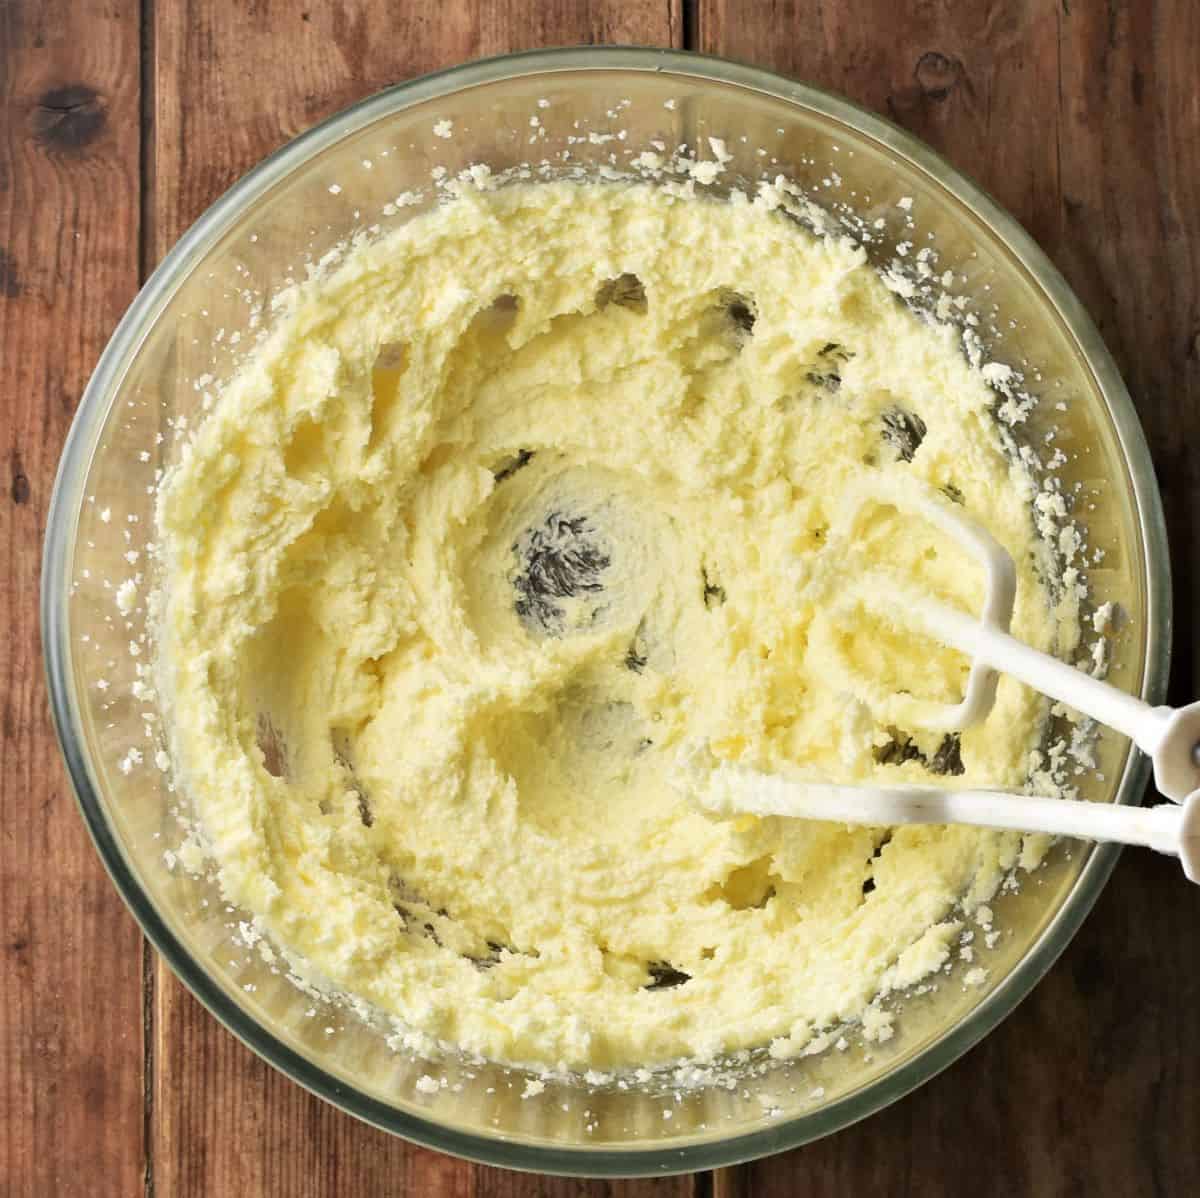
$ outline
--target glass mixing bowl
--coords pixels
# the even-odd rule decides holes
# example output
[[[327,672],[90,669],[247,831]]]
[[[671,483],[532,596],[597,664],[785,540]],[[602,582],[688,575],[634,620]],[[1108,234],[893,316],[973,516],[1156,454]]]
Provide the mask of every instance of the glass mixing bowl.
[[[1033,389],[1045,396],[1021,432],[1030,445],[1061,447],[1065,489],[1078,488],[1089,539],[1105,556],[1088,574],[1094,598],[1117,602],[1128,617],[1114,650],[1113,680],[1152,701],[1161,701],[1169,662],[1169,578],[1163,521],[1146,445],[1125,388],[1092,322],[1038,247],[993,201],[914,138],[846,101],[765,72],[684,53],[612,48],[540,52],[475,63],[398,86],[337,115],[268,158],[212,206],[162,262],[119,325],[85,393],[61,461],[47,532],[42,610],[50,692],[61,745],[84,817],[113,879],[156,948],[211,1012],[261,1056],[311,1090],[373,1124],[439,1149],[499,1165],[580,1174],[640,1174],[714,1167],[801,1144],[868,1115],[936,1074],[993,1028],[1035,984],[1074,934],[1114,865],[1116,848],[1059,844],[1036,874],[994,903],[998,925],[1010,930],[988,957],[989,982],[979,988],[948,984],[906,1002],[892,1042],[745,1071],[739,1085],[687,1092],[666,1122],[659,1083],[582,1092],[581,1083],[552,1082],[536,1097],[522,1098],[523,1078],[499,1067],[453,1062],[432,1067],[402,1051],[384,1050],[376,1030],[340,1009],[317,1002],[245,946],[212,884],[179,868],[177,805],[138,668],[146,661],[144,596],[152,581],[144,544],[152,534],[155,481],[202,413],[212,386],[231,371],[246,330],[270,322],[269,296],[355,231],[391,228],[427,203],[396,205],[400,193],[429,187],[431,170],[484,162],[496,172],[527,160],[612,170],[655,141],[705,147],[709,136],[725,139],[734,173],[752,181],[781,171],[819,199],[849,205],[874,231],[869,254],[884,266],[902,243],[933,246],[985,318],[999,310],[987,351],[1002,362],[1027,362]],[[1147,764],[1116,735],[1101,741],[1099,775],[1081,778],[1083,794],[1101,801],[1138,802]],[[425,1072],[447,1081],[430,1095],[413,1089]],[[120,586],[143,572],[136,597]]]

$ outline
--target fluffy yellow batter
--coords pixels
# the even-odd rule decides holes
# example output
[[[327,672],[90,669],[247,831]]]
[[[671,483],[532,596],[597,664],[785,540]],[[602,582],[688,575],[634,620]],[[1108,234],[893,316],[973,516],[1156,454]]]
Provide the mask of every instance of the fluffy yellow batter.
[[[359,246],[328,276],[295,289],[287,315],[231,382],[162,490],[159,525],[168,578],[160,650],[176,760],[230,900],[255,913],[273,940],[326,980],[429,1036],[502,1061],[601,1068],[649,1065],[769,1043],[785,1054],[839,1021],[878,1020],[877,996],[945,960],[955,906],[991,895],[1020,838],[959,828],[871,829],[707,814],[670,782],[679,751],[694,743],[762,769],[801,768],[831,779],[920,780],[959,773],[962,784],[1021,785],[1041,725],[1041,702],[1006,679],[989,720],[958,740],[882,726],[860,700],[865,684],[953,701],[966,675],[962,658],[878,621],[833,622],[807,598],[814,571],[885,569],[946,599],[976,605],[981,581],[960,552],[921,522],[885,506],[867,513],[852,552],[830,554],[825,535],[851,481],[882,473],[919,479],[963,504],[1013,553],[1020,577],[1014,631],[1042,648],[1055,641],[1026,476],[1007,459],[987,409],[994,397],[946,329],[919,321],[882,284],[855,247],[809,235],[766,197],[740,204],[672,197],[647,186],[555,183],[469,192],[373,244]]]

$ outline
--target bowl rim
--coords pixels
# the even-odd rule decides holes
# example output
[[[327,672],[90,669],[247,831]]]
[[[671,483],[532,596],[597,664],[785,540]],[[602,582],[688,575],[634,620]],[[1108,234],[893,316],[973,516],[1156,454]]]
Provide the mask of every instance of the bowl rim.
[[[66,595],[86,472],[123,375],[159,314],[194,264],[214,245],[237,214],[316,153],[395,112],[478,85],[543,74],[597,72],[653,73],[735,86],[789,102],[849,126],[934,179],[983,221],[1031,275],[1070,332],[1106,401],[1130,475],[1146,563],[1147,647],[1140,694],[1154,704],[1165,696],[1171,638],[1170,566],[1163,512],[1145,437],[1124,382],[1097,329],[1065,280],[1029,234],[985,191],[912,134],[841,96],[761,68],[694,52],[647,47],[596,46],[533,50],[476,60],[417,77],[360,100],[286,143],[241,177],[196,220],[154,270],[120,321],[88,382],[64,445],[49,506],[40,599],[44,659],[53,724],[77,803],[104,866],[147,937],[185,986],[224,1026],[263,1059],[309,1091],[364,1121],[427,1147],[493,1166],[577,1176],[654,1176],[730,1165],[805,1144],[871,1115],[946,1069],[1006,1017],[1044,975],[1075,934],[1112,872],[1120,851],[1116,845],[1095,845],[1074,884],[1033,945],[994,992],[924,1049],[874,1081],[817,1110],[765,1128],[721,1138],[648,1143],[646,1147],[564,1146],[460,1130],[383,1102],[338,1079],[285,1043],[233,1002],[177,939],[143,887],[107,817],[99,785],[83,752],[83,724],[71,668]],[[1149,775],[1149,760],[1131,749],[1118,790],[1118,802],[1138,803]]]

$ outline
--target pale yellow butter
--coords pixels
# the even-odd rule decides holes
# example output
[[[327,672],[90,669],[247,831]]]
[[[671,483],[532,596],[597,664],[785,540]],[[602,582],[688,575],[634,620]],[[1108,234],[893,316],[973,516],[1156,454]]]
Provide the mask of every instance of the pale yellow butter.
[[[985,900],[1019,851],[1019,837],[964,829],[904,828],[872,859],[884,830],[705,815],[667,782],[676,754],[688,742],[764,769],[801,766],[835,780],[926,778],[941,737],[917,736],[906,756],[858,700],[843,671],[950,702],[962,686],[965,662],[886,623],[834,629],[800,597],[848,484],[873,472],[903,472],[955,495],[1014,555],[1020,578],[1014,631],[1044,648],[1057,633],[1032,563],[1047,560],[1031,521],[1031,482],[1005,456],[987,409],[993,394],[962,357],[952,331],[919,321],[883,285],[854,247],[809,235],[769,204],[673,199],[647,186],[561,184],[471,192],[350,255],[331,275],[297,288],[289,312],[226,389],[162,491],[159,523],[167,576],[160,654],[175,759],[231,901],[256,914],[277,945],[412,1029],[499,1060],[603,1068],[650,1065],[770,1043],[780,1056],[841,1021],[881,1022],[876,996],[941,964],[955,904]],[[950,601],[976,605],[981,581],[957,549],[899,512],[877,512],[859,555]],[[992,717],[962,737],[963,784],[1020,785],[1043,715],[1039,699],[1005,679]]]

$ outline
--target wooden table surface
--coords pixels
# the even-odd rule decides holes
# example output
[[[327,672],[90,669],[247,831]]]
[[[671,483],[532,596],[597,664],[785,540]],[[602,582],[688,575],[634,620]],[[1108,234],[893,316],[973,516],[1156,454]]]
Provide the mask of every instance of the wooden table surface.
[[[537,1178],[461,1163],[360,1125],[269,1070],[202,1011],[146,946],[89,844],[59,762],[46,705],[36,614],[40,548],[55,465],[78,398],[105,341],[148,271],[204,207],[263,155],[334,110],[393,82],[467,58],[536,46],[614,41],[693,48],[761,64],[843,93],[907,127],[983,183],[1038,239],[1094,315],[1131,388],[1152,448],[1168,515],[1176,577],[1175,701],[1196,695],[1199,648],[1189,627],[1197,607],[1200,499],[1200,7],[1196,0],[629,0],[307,0],[0,0],[0,552],[0,690],[0,1193],[19,1195],[644,1195],[679,1196],[1200,1194],[1200,889],[1187,887],[1170,860],[1129,851],[1081,934],[1018,1012],[956,1066],[886,1112],[820,1143],[746,1167],[654,1182],[592,1183]]]

